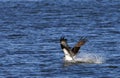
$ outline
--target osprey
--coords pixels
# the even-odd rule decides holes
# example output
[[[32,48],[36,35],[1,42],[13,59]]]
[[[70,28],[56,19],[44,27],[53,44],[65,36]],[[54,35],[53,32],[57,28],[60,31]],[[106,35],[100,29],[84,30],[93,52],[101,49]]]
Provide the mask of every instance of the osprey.
[[[67,43],[67,39],[66,39],[63,37],[61,37],[60,40],[60,44],[65,56],[64,60],[65,58],[65,61],[74,61],[74,58],[79,51],[80,47],[86,43],[87,39],[85,37],[81,37],[81,39],[76,43],[78,44],[74,44],[76,45],[72,48],[69,47]]]

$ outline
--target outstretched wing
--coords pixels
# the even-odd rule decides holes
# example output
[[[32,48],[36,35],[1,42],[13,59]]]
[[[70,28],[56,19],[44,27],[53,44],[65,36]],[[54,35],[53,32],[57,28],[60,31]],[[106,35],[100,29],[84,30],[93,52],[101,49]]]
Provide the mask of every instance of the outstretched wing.
[[[61,47],[63,50],[64,47],[69,48],[68,44],[67,43],[67,39],[66,39],[63,37],[61,37],[60,40]]]
[[[78,43],[72,48],[72,52],[74,53],[75,56],[77,54],[81,46],[85,44],[87,40],[85,37],[80,37],[82,38],[78,41],[80,42],[76,42]]]
[[[73,55],[73,53],[67,43],[67,39],[66,39],[63,37],[60,38],[60,43],[61,47],[64,52],[64,54],[69,56],[72,57]]]

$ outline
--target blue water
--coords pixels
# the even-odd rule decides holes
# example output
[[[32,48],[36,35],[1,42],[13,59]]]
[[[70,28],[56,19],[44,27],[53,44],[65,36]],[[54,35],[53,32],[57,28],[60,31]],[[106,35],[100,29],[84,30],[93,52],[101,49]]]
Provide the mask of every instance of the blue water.
[[[30,1],[15,1],[0,1],[0,78],[120,78],[120,0],[42,0],[38,1],[38,0],[34,1],[30,0]],[[60,36],[65,36],[68,40],[69,45],[72,47],[79,40],[81,36],[87,36],[88,41],[85,45],[81,47],[79,56],[89,59],[93,57],[90,57],[95,55],[100,63],[82,63],[67,65],[65,65],[63,59],[64,55],[60,47],[59,40]]]

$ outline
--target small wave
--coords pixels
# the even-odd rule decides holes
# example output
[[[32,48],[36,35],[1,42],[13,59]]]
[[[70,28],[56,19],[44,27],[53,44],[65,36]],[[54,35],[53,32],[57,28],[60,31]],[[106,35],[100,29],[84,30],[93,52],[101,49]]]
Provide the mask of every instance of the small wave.
[[[80,55],[78,55],[75,59],[76,62],[91,63],[95,63],[98,64],[105,62],[105,59],[103,55],[102,54],[92,53],[80,53]]]

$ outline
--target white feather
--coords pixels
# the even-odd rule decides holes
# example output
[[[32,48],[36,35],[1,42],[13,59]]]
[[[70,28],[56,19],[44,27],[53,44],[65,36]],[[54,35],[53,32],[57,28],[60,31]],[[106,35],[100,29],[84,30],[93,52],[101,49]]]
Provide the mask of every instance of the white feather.
[[[63,49],[63,51],[65,55],[65,59],[66,61],[70,61],[74,59],[70,56],[70,55],[68,51],[65,49]]]

